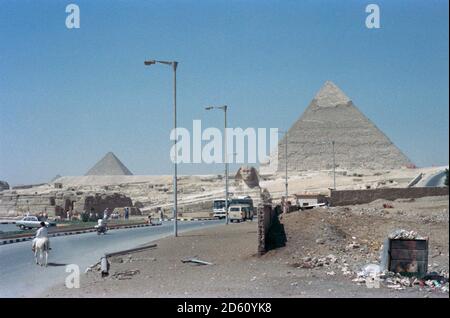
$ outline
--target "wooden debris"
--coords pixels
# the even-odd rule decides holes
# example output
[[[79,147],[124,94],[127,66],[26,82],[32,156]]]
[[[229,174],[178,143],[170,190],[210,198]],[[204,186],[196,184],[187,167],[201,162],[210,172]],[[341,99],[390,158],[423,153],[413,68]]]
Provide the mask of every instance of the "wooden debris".
[[[197,259],[191,258],[193,259],[190,259],[180,260],[184,263],[195,263],[201,265],[213,265],[213,263],[208,262]]]

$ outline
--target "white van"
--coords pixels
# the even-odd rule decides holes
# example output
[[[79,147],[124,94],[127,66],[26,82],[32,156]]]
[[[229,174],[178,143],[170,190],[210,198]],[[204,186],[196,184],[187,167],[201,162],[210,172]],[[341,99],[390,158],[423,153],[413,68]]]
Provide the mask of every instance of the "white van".
[[[253,212],[250,206],[248,205],[231,205],[228,210],[228,217],[230,222],[239,222],[244,221],[248,219],[252,220],[253,218]]]

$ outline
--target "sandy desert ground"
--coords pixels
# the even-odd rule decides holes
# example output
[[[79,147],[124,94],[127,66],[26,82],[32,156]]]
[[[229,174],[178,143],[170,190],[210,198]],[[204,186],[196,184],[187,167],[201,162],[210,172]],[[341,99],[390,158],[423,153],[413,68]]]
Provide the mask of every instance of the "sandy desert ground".
[[[409,200],[401,199],[389,203],[394,208],[383,209],[383,199],[362,205],[316,209],[289,213],[281,217],[288,239],[286,246],[269,252],[262,256],[257,255],[257,225],[255,221],[227,225],[183,234],[178,238],[168,238],[157,241],[157,248],[111,259],[110,277],[102,278],[95,268],[82,276],[80,289],[66,289],[63,285],[42,295],[64,297],[390,297],[448,297],[448,284],[438,287],[430,287],[412,279],[389,278],[381,283],[380,288],[368,288],[365,283],[354,281],[363,266],[372,263],[379,263],[380,248],[387,235],[396,229],[414,230],[421,235],[429,237],[429,272],[436,272],[448,278],[449,260],[449,196]],[[204,266],[180,262],[192,256],[215,264]]]

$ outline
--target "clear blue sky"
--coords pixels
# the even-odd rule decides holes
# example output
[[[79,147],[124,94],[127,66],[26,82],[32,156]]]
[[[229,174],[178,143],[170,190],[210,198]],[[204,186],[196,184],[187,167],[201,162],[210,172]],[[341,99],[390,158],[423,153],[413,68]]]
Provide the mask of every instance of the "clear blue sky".
[[[171,174],[169,131],[172,126],[172,75],[169,68],[162,66],[145,68],[142,61],[149,58],[179,60],[178,91],[179,125],[190,128],[194,119],[202,119],[204,126],[222,126],[222,112],[204,112],[203,107],[209,104],[230,104],[229,121],[231,127],[278,127],[284,130],[298,118],[325,80],[331,80],[341,87],[360,109],[418,166],[448,165],[449,107],[449,33],[448,1],[335,1],[199,0],[171,1],[23,1],[1,0],[0,8],[0,178],[13,184],[45,182],[57,175],[82,175],[108,151],[113,151],[134,174]],[[381,30],[365,28],[365,5],[376,2],[381,8]],[[81,28],[69,30],[65,25],[65,6],[70,3],[78,4],[81,11]],[[180,165],[181,174],[221,172],[221,166]]]

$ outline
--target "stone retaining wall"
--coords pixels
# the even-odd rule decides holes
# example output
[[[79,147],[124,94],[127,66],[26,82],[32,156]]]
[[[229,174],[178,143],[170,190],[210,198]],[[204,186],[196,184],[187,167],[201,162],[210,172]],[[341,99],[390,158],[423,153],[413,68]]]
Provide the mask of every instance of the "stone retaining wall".
[[[14,191],[3,191],[0,195],[0,216],[10,217],[21,216],[27,213],[32,214],[47,213],[49,217],[60,216],[65,219],[65,211],[70,210],[81,213],[85,210],[89,212],[92,208],[97,212],[103,212],[107,207],[112,210],[118,207],[132,207],[132,201],[130,197],[117,193],[89,193],[70,191],[65,191],[42,194],[19,194]]]
[[[415,187],[411,188],[384,188],[378,189],[356,190],[331,190],[330,203],[331,206],[341,206],[368,203],[378,199],[393,200],[401,198],[417,198],[431,196],[441,196],[448,195],[449,191],[448,187]]]

